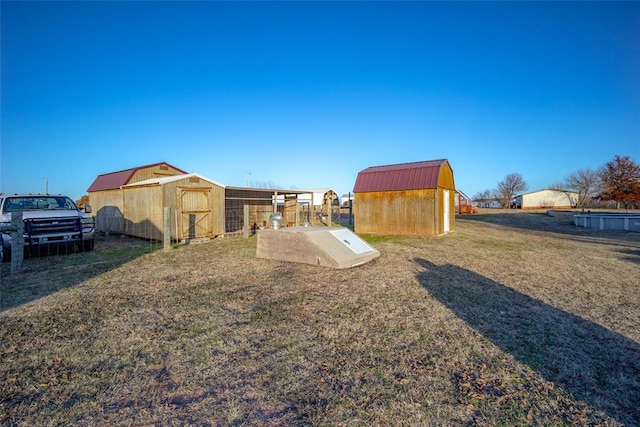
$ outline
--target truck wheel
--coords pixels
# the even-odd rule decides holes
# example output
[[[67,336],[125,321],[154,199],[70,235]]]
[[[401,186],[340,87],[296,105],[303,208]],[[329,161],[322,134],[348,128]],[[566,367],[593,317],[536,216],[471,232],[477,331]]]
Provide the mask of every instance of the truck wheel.
[[[11,252],[10,254],[10,249],[7,247],[5,247],[3,239],[0,236],[0,257],[2,262],[9,262],[10,260]]]
[[[92,240],[83,241],[83,245],[82,247],[83,251],[92,251],[94,248],[94,239],[90,239]]]

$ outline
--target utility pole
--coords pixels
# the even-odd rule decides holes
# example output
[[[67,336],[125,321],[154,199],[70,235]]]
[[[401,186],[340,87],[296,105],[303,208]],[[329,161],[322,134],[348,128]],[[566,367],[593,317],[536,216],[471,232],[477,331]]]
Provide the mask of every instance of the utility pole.
[[[246,172],[246,187],[249,187],[249,178],[251,174],[250,172]]]
[[[48,185],[48,178],[44,177],[46,178],[42,178],[45,182],[45,194],[47,195],[49,194]]]

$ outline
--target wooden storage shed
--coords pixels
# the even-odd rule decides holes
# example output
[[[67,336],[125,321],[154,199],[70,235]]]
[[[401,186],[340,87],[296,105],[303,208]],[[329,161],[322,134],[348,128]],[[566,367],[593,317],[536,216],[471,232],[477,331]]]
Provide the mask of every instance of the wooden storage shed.
[[[163,239],[164,233],[165,208],[169,208],[171,240],[181,241],[202,238],[212,238],[224,234],[225,189],[223,185],[210,180],[195,173],[159,178],[153,178],[122,186],[125,226],[125,234],[133,236],[157,240]]]
[[[96,216],[96,229],[102,232],[128,235],[155,240],[162,240],[164,236],[165,207],[169,209],[171,240],[178,241],[200,238],[209,238],[224,234],[224,197],[225,189],[223,185],[194,173],[189,174],[165,163],[161,163],[98,176],[89,189],[89,199]]]
[[[122,186],[149,179],[185,174],[188,173],[165,162],[157,163],[99,175],[87,190],[89,194],[89,202],[96,217],[96,228],[100,231],[108,233],[125,233],[124,211],[124,203]]]
[[[454,230],[455,218],[455,188],[453,171],[447,159],[370,167],[358,173],[355,184],[353,208],[355,232],[386,235],[438,236]]]

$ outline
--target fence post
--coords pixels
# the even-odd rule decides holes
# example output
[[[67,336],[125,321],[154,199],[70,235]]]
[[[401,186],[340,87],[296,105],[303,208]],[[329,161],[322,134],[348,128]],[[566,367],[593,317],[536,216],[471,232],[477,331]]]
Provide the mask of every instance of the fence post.
[[[24,245],[24,230],[23,213],[21,211],[11,213],[11,226],[16,231],[11,232],[11,274],[23,273]]]
[[[351,194],[349,191],[348,196],[348,202],[349,210],[348,208],[349,221],[349,225],[351,225],[353,224],[352,207],[352,201]]]
[[[164,231],[163,248],[166,251],[171,248],[171,222],[170,207],[164,207],[163,227]]]
[[[249,220],[249,206],[250,205],[247,204],[243,205],[243,236],[245,239],[249,238],[250,233]]]

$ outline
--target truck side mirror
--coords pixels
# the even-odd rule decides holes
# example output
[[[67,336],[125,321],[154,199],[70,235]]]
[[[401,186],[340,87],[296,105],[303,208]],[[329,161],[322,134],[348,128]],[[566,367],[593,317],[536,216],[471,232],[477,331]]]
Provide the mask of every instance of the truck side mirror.
[[[87,213],[91,213],[92,211],[91,205],[88,205],[88,204],[84,206],[84,212]]]

